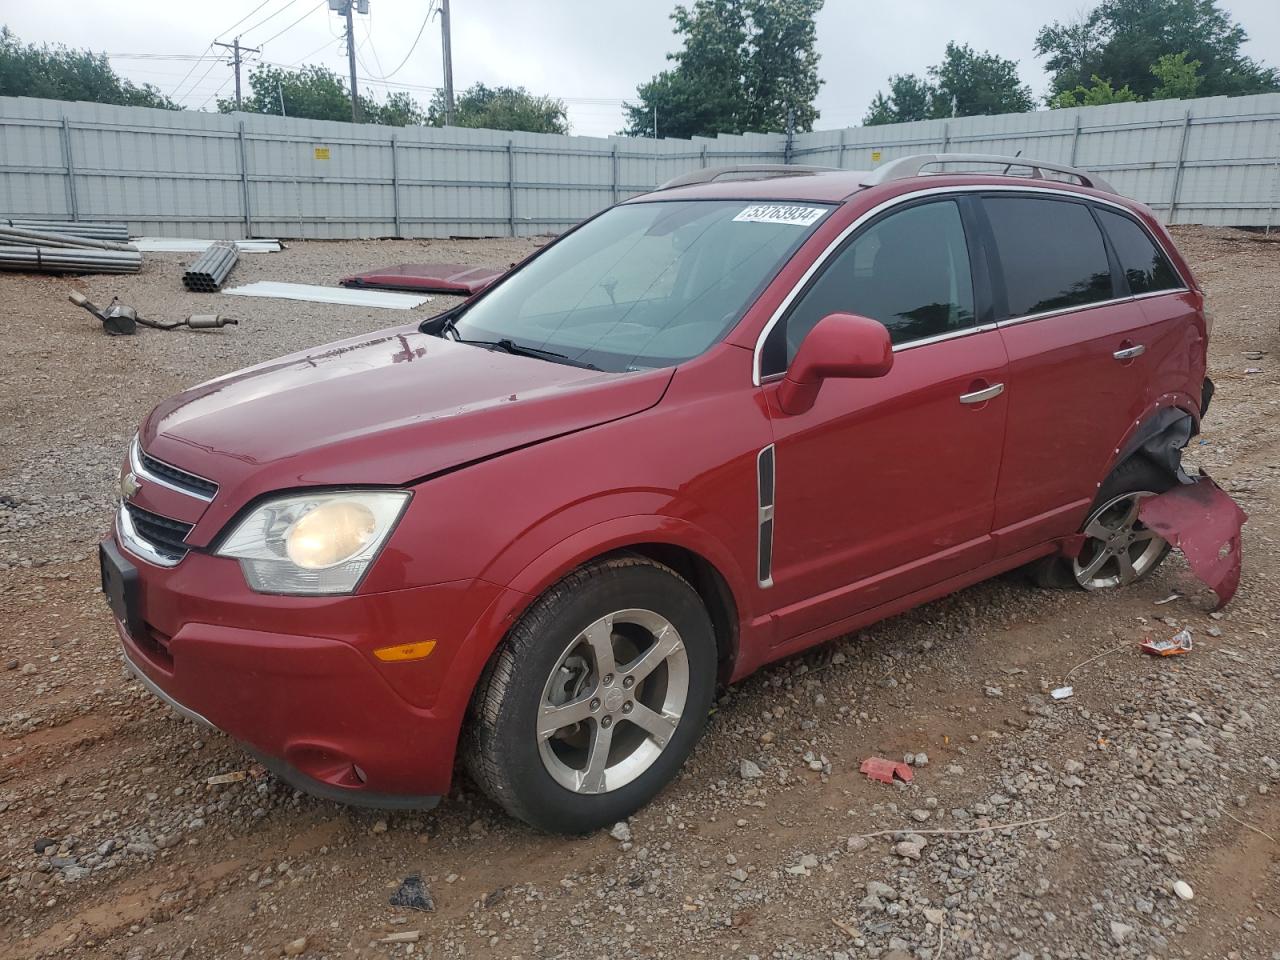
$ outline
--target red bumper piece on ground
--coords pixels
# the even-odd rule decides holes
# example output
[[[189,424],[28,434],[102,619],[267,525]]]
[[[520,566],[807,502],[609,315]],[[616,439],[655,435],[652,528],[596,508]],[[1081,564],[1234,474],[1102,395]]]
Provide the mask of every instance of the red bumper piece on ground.
[[[377,269],[341,279],[339,283],[345,287],[435,292],[469,296],[487,287],[505,273],[503,269],[443,263],[411,263]]]
[[[1202,470],[1195,482],[1178,486],[1162,494],[1142,500],[1139,509],[1139,519],[1148,527],[1182,551],[1193,573],[1214,591],[1218,598],[1218,610],[1231,600],[1238,587],[1241,571],[1241,527],[1248,517],[1237,503]]]
[[[859,770],[871,779],[878,780],[884,783],[892,783],[896,777],[902,781],[908,783],[912,781],[913,773],[910,767],[904,763],[891,761],[877,757],[872,757],[864,761]]]

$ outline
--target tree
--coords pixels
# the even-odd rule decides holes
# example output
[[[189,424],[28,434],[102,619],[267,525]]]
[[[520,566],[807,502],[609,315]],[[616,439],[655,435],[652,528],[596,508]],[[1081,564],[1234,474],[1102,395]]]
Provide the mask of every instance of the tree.
[[[889,96],[877,92],[863,123],[871,125],[954,116],[968,116],[1023,112],[1033,109],[1034,103],[1030,87],[1019,80],[1016,62],[988,52],[978,53],[968,45],[947,43],[942,61],[928,69],[929,80],[913,74],[891,76]]]
[[[667,56],[674,64],[637,88],[637,102],[624,104],[627,119],[626,136],[652,136],[656,112],[658,134],[681,138],[753,131],[810,130],[818,116],[813,104],[821,83],[817,75],[816,30],[813,22],[824,0],[694,0],[691,6],[678,6],[672,14],[675,35],[683,38],[682,49]]]
[[[219,112],[228,113],[235,111],[323,120],[351,121],[351,100],[347,87],[339,75],[324,66],[307,65],[295,71],[263,63],[254,67],[249,74],[250,94],[238,109],[234,99],[219,98],[217,102]],[[419,125],[425,121],[426,116],[420,105],[405,92],[392,94],[383,104],[364,94],[359,97],[361,122],[396,126]]]
[[[864,119],[864,125],[878,125],[932,119],[950,115],[950,104],[942,101],[939,90],[925,79],[913,74],[890,76],[888,96],[881,92],[877,93]]]
[[[1068,91],[1062,91],[1047,102],[1050,109],[1058,109],[1082,106],[1095,106],[1125,102],[1135,102],[1141,99],[1126,85],[1118,90],[1114,89],[1110,82],[1100,79],[1096,74],[1091,77],[1091,86],[1087,88],[1082,85]]]
[[[0,95],[36,97],[72,101],[86,101],[119,105],[179,109],[177,105],[149,83],[138,86],[116,74],[105,54],[96,54],[87,50],[71,50],[64,46],[24,44],[6,25],[0,28]]]
[[[1199,60],[1197,92],[1198,96],[1235,95],[1280,90],[1280,72],[1240,53],[1248,34],[1213,0],[1104,0],[1086,16],[1069,24],[1055,23],[1041,28],[1036,40],[1037,54],[1047,58],[1046,67],[1052,75],[1050,97],[1083,87],[1086,79],[1096,75],[1120,90],[1128,87],[1138,99],[1152,98],[1166,80],[1154,72],[1154,66],[1170,55],[1185,54],[1184,64]]]
[[[1170,99],[1190,99],[1197,96],[1204,79],[1198,73],[1201,63],[1197,60],[1188,61],[1186,51],[1175,54],[1167,54],[1159,58],[1150,70],[1160,83],[1153,92],[1151,99],[1155,100]]]
[[[477,83],[461,94],[455,105],[453,126],[542,133],[567,134],[570,130],[565,103],[553,97],[532,95],[523,87],[501,87],[491,88],[481,83]],[[436,93],[429,107],[426,122],[434,126],[444,126],[445,102],[442,90]]]

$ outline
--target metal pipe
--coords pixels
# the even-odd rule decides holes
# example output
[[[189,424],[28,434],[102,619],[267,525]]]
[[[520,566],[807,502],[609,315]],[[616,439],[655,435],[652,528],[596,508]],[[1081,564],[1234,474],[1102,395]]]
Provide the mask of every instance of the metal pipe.
[[[56,246],[123,251],[136,249],[127,244],[115,241],[98,239],[49,231],[0,226],[0,237],[7,237],[33,245]]]
[[[142,254],[136,251],[116,251],[33,246],[0,246],[0,269],[30,272],[65,273],[136,273],[141,269]]]
[[[34,219],[5,218],[0,220],[0,227],[5,227],[59,233],[69,236],[125,242],[129,239],[127,224],[111,222],[97,223]]]
[[[233,243],[221,242],[212,245],[185,269],[183,276],[183,283],[186,288],[194,292],[217,292],[225,281],[238,259],[238,250]]]

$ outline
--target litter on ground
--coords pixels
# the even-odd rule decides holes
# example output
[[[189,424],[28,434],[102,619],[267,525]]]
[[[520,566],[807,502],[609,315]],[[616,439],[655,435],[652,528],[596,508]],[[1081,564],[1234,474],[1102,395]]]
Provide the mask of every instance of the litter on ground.
[[[1187,654],[1193,649],[1192,635],[1189,629],[1184,629],[1168,640],[1158,640],[1148,639],[1140,644],[1140,649],[1149,654],[1157,656],[1169,656]]]
[[[892,761],[879,757],[865,759],[859,770],[871,779],[888,784],[893,782],[895,778],[903,782],[910,783],[913,778],[913,770],[905,763]]]

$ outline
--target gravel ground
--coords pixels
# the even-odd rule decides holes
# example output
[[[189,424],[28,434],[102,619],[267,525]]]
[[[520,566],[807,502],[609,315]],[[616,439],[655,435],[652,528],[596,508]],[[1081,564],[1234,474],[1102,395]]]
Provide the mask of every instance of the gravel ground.
[[[251,764],[233,742],[177,718],[121,675],[115,639],[96,586],[95,539],[107,525],[118,458],[138,419],[160,398],[186,385],[292,350],[404,321],[406,313],[186,294],[178,282],[185,256],[151,255],[140,277],[62,279],[0,275],[11,318],[3,329],[4,375],[0,390],[0,796],[0,958],[473,957],[1073,958],[1119,956],[1280,958],[1280,672],[1273,645],[1280,623],[1278,526],[1280,244],[1240,231],[1186,228],[1177,239],[1208,289],[1216,321],[1210,367],[1220,392],[1187,461],[1207,468],[1249,511],[1241,592],[1221,615],[1175,555],[1151,580],[1114,595],[1037,591],[1016,574],[988,582],[766,670],[725,693],[687,770],[648,808],[611,831],[574,840],[540,835],[505,818],[461,777],[452,797],[430,814],[377,815],[303,797]],[[233,278],[330,282],[342,273],[417,258],[505,264],[533,249],[529,241],[299,243],[279,254],[243,257]],[[73,286],[104,303],[115,293],[155,318],[218,310],[241,319],[240,328],[107,339],[64,296]],[[857,769],[871,754],[915,762],[911,786],[870,783]],[[1197,648],[1184,658],[1149,659],[1136,643],[1191,627]],[[435,903],[431,913],[388,904],[402,879],[419,873]],[[1047,692],[1067,682],[1076,695],[1054,702]]]

